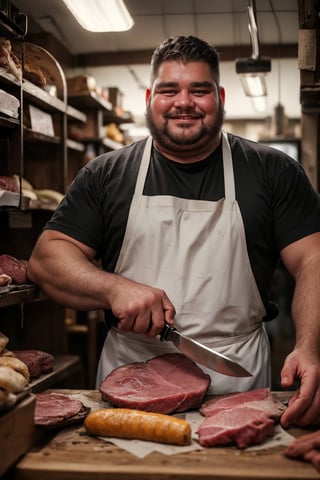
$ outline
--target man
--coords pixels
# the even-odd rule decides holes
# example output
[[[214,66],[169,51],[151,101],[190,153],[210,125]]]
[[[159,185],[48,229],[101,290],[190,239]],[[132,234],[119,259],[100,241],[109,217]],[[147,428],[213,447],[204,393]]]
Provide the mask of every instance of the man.
[[[317,292],[320,278],[320,209],[319,198],[298,163],[281,153],[222,131],[225,93],[219,82],[219,59],[216,50],[200,39],[180,36],[167,39],[153,54],[151,66],[151,82],[146,94],[146,117],[151,137],[95,159],[80,171],[58,209],[37,242],[29,264],[29,277],[57,302],[78,310],[105,309],[107,326],[117,324],[117,329],[110,328],[101,356],[97,378],[97,385],[115,368],[126,363],[141,361],[174,349],[157,337],[165,322],[237,361],[252,373],[252,377],[238,379],[207,370],[212,380],[211,391],[218,394],[270,386],[270,350],[263,322],[268,316],[270,282],[279,257],[297,282],[292,309],[297,331],[296,346],[286,359],[281,374],[282,387],[290,387],[296,378],[302,382],[282,419],[285,426],[293,422],[304,426],[318,420],[320,408],[320,300]],[[101,260],[102,270],[96,267],[95,259]]]

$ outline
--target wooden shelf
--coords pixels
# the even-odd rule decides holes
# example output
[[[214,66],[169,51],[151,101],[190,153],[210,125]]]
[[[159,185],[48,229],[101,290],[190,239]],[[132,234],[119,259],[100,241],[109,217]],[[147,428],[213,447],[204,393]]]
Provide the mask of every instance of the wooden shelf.
[[[84,123],[86,122],[87,118],[86,114],[78,110],[70,105],[67,105],[67,112],[68,120],[75,121],[79,122]]]
[[[106,138],[103,139],[102,142],[104,146],[111,150],[116,150],[124,146],[124,145],[106,137]]]
[[[15,118],[13,117],[7,116],[1,112],[1,107],[0,109],[0,126],[6,127],[9,128],[18,127],[20,124],[20,119]]]
[[[12,73],[7,72],[3,67],[0,67],[0,77],[1,83],[3,83],[12,86],[20,87],[21,83],[19,79],[15,77]]]
[[[54,368],[53,371],[47,374],[43,374],[38,378],[32,381],[30,384],[31,391],[34,393],[41,392],[48,388],[52,388],[52,386],[60,383],[76,374],[81,373],[82,369],[81,362],[79,356],[73,355],[56,355],[55,358]]]
[[[112,110],[112,104],[106,99],[95,92],[91,91],[92,92],[85,92],[80,94],[68,96],[68,104],[76,107],[82,109],[104,109],[111,112]]]
[[[34,285],[29,285],[25,285],[15,286],[14,287],[10,285],[7,287],[0,287],[0,308],[21,303],[31,302],[37,300],[43,299],[44,297],[39,288]],[[11,290],[10,288],[16,288]]]
[[[134,121],[133,117],[129,114],[125,116],[120,116],[118,115],[113,111],[109,112],[104,112],[103,118],[104,124],[115,123],[118,125],[130,123],[134,123]]]
[[[77,151],[82,152],[84,152],[85,148],[84,144],[79,142],[72,139],[67,139],[67,148]]]
[[[61,142],[61,137],[57,136],[51,136],[43,134],[39,132],[36,132],[30,129],[26,128],[24,130],[24,140],[28,142],[36,142],[34,143],[42,142],[58,144],[58,146]]]
[[[32,83],[26,80],[23,80],[22,87],[25,98],[27,99],[35,105],[48,111],[56,112],[57,111],[64,113],[66,112],[66,106],[65,102],[49,94],[44,90]]]

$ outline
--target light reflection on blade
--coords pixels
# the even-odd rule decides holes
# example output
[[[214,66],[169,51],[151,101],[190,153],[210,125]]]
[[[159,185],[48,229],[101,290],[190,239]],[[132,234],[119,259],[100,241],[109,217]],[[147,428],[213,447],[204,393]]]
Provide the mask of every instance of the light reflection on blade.
[[[191,339],[176,331],[170,333],[170,339],[178,349],[188,357],[198,363],[219,373],[230,376],[239,377],[249,377],[253,375],[240,365],[227,357]]]

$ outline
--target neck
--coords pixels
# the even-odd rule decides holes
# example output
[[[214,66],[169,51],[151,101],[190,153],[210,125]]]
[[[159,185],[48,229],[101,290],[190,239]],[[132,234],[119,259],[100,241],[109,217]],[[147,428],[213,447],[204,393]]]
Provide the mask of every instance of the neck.
[[[198,146],[193,149],[192,145],[181,146],[181,149],[178,148],[174,151],[168,148],[164,145],[160,144],[155,140],[153,140],[153,144],[156,149],[163,155],[167,158],[173,161],[180,163],[194,163],[203,160],[216,150],[220,143],[221,139],[221,132],[219,132],[212,140],[211,142],[207,143],[199,148]]]

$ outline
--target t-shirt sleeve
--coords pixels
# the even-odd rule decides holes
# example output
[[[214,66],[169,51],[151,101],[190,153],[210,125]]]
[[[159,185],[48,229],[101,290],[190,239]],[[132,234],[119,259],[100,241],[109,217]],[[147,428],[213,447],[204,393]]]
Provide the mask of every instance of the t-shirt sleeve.
[[[272,209],[274,217],[274,233],[275,241],[279,251],[288,245],[306,236],[320,231],[320,197],[318,192],[313,188],[309,179],[299,163],[292,160],[278,177],[274,185],[273,205]]]
[[[101,189],[98,183],[98,177],[94,175],[90,169],[84,167],[77,175],[71,184],[66,195],[46,225],[44,229],[57,230],[83,243],[98,252],[100,247],[103,236],[103,216],[101,210],[101,202],[99,198],[101,194]]]

